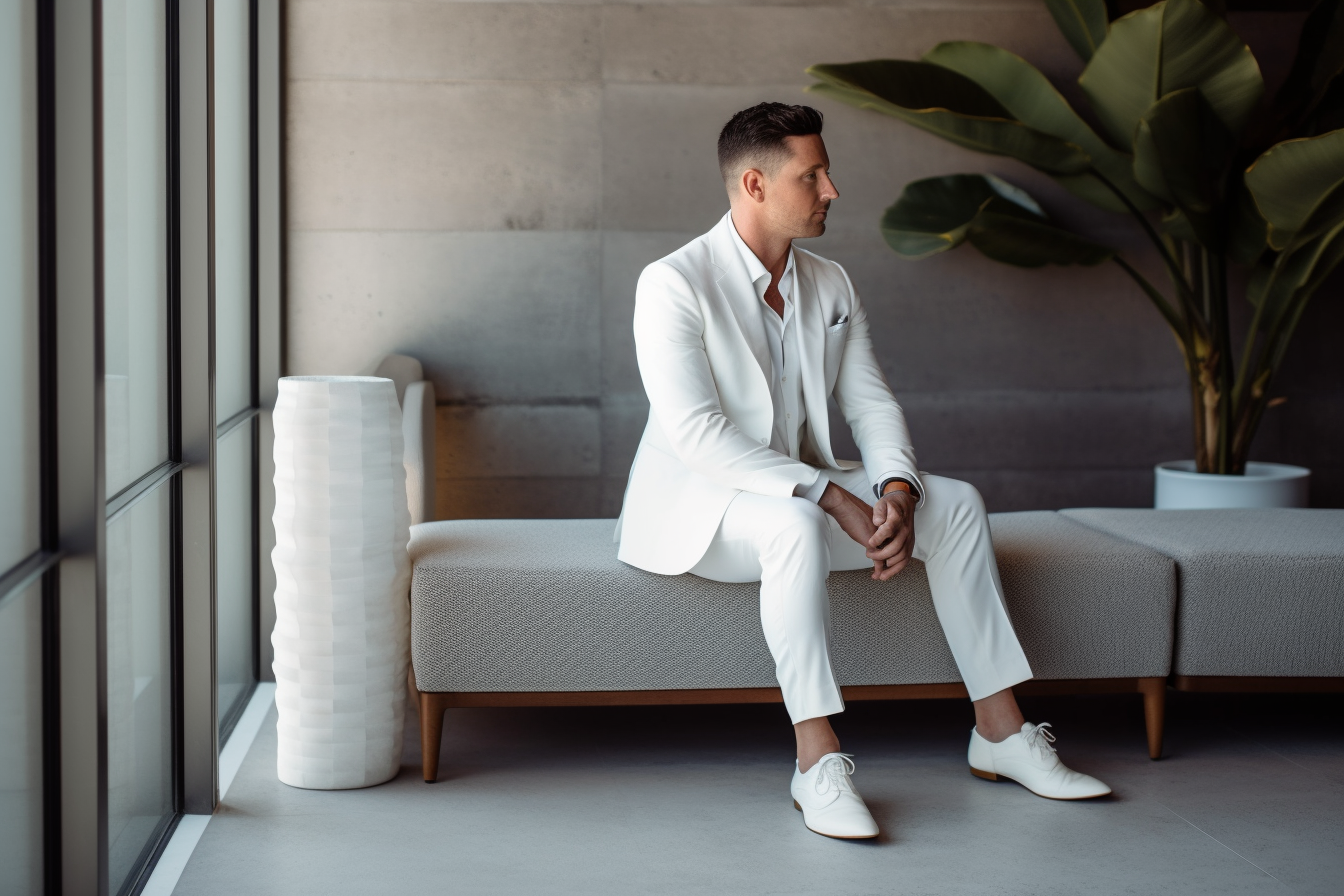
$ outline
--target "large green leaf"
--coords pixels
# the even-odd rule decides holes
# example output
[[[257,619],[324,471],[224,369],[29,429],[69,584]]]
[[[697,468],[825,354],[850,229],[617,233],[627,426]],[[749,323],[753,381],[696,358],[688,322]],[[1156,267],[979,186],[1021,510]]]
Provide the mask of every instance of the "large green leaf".
[[[1079,79],[1109,136],[1122,148],[1130,148],[1139,121],[1157,99],[1183,88],[1198,87],[1230,133],[1240,134],[1265,88],[1259,67],[1249,49],[1225,21],[1197,0],[1165,0],[1112,22],[1107,37]]]
[[[1264,305],[1257,316],[1260,331],[1270,338],[1270,354],[1265,360],[1265,370],[1277,370],[1285,355],[1292,332],[1306,305],[1325,280],[1344,260],[1344,222],[1336,227],[1282,253],[1267,277],[1253,275],[1251,286],[1255,289],[1251,300]]]
[[[907,184],[897,202],[885,210],[880,226],[884,239],[895,253],[906,260],[919,260],[960,245],[965,239],[967,229],[983,204],[995,194],[985,178],[977,175],[953,175],[920,180]]]
[[[1247,296],[1260,310],[1258,317],[1262,331],[1272,332],[1295,313],[1298,304],[1307,301],[1344,258],[1344,221],[1317,235],[1311,239],[1295,243],[1279,255],[1273,262],[1263,261],[1253,273]]]
[[[1036,267],[1046,264],[1097,264],[1114,256],[1114,250],[1052,225],[1039,206],[1027,193],[991,175],[968,174],[929,178],[908,184],[897,202],[886,211],[881,224],[885,240],[898,255],[911,260],[925,258],[969,241],[991,259],[1024,267]]]
[[[990,94],[972,80],[943,67],[919,61],[879,59],[853,63],[813,65],[806,72],[822,81],[852,90],[867,92],[896,107],[905,110],[941,109],[972,117],[1011,119],[1011,114]]]
[[[877,60],[849,64],[813,66],[806,71],[823,82],[809,87],[809,91],[853,105],[891,115],[962,146],[982,152],[1011,157],[1052,175],[1079,174],[1089,169],[1091,161],[1087,153],[1077,145],[1025,125],[1014,118],[996,99],[973,81],[949,69],[931,63],[901,60]]]
[[[1263,306],[1261,318],[1271,328],[1292,311],[1292,301],[1306,301],[1344,257],[1344,195],[1344,177],[1321,196],[1283,249],[1272,261],[1272,267],[1267,273],[1262,266],[1271,261],[1268,257],[1254,273],[1248,291],[1248,297],[1254,305]]]
[[[1232,186],[1233,194],[1227,202],[1230,217],[1227,250],[1229,257],[1241,264],[1252,265],[1258,260],[1268,246],[1268,224],[1260,214],[1250,193],[1241,177],[1236,177]]]
[[[1007,113],[1027,126],[1081,147],[1090,157],[1095,168],[1127,196],[1134,205],[1145,210],[1157,207],[1157,200],[1135,182],[1131,157],[1112,148],[1095,133],[1040,71],[1023,59],[1003,49],[985,43],[959,41],[941,43],[926,53],[923,60],[954,71],[974,81],[1003,106]],[[1126,212],[1126,205],[1091,175],[1069,175],[1060,177],[1061,182],[1075,194],[1111,211]]]
[[[1270,370],[1278,370],[1289,346],[1289,338],[1306,305],[1328,276],[1344,262],[1344,226],[1330,235],[1316,255],[1310,276],[1295,292],[1292,303],[1287,307],[1281,319],[1285,325],[1280,331],[1278,343],[1274,348],[1270,357]]]
[[[1295,58],[1289,74],[1274,98],[1275,113],[1290,134],[1307,119],[1324,99],[1332,84],[1344,71],[1344,4],[1337,0],[1320,0],[1304,21]]]
[[[1108,37],[1079,77],[1079,82],[1091,101],[1097,116],[1116,145],[1130,151],[1138,121],[1159,95],[1162,19],[1162,3],[1155,7],[1136,11],[1111,23]]]
[[[968,174],[927,178],[907,184],[897,202],[886,210],[881,226],[885,240],[897,254],[909,260],[918,260],[959,245],[965,240],[967,228],[987,202],[997,199],[1009,201],[1030,214],[1043,216],[1043,212],[1029,195],[992,175]]]
[[[1198,0],[1167,0],[1164,21],[1159,96],[1188,87],[1198,87],[1230,133],[1241,134],[1264,92],[1264,81],[1257,61],[1249,48],[1223,18],[1208,9]]]
[[[1269,244],[1276,249],[1284,249],[1303,226],[1317,205],[1344,175],[1344,128],[1316,137],[1285,141],[1271,148],[1259,157],[1246,172],[1245,181],[1254,198],[1257,208],[1269,224]]]
[[[1186,88],[1167,95],[1156,102],[1139,122],[1135,139],[1134,173],[1144,188],[1177,207],[1203,246],[1221,252],[1226,240],[1227,219],[1223,193],[1226,174],[1234,147],[1231,136],[1198,88]]]
[[[990,259],[1022,267],[1039,267],[1049,264],[1094,266],[1110,259],[1115,255],[1115,250],[1050,224],[985,209],[979,214],[968,230],[968,241]]]
[[[1294,243],[1308,241],[1344,222],[1344,178],[1337,182],[1321,197],[1304,223],[1294,236]]]
[[[1188,217],[1179,208],[1171,208],[1163,214],[1160,227],[1163,232],[1178,240],[1194,243],[1199,243],[1200,239]]]
[[[1106,39],[1108,18],[1104,0],[1045,0],[1045,5],[1067,41],[1085,62],[1091,59],[1097,48]]]

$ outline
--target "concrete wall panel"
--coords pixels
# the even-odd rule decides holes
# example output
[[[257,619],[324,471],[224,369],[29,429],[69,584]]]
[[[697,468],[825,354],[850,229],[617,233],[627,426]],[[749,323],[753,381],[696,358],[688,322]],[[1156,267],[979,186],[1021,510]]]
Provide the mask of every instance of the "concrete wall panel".
[[[1113,263],[1095,269],[1063,268],[1020,269],[990,261],[968,246],[914,263],[897,258],[875,235],[868,246],[851,243],[817,247],[817,251],[845,266],[868,312],[879,357],[894,389],[914,391],[1010,388],[1051,390],[1098,389],[1142,389],[1179,386],[1185,377],[1180,356],[1168,327],[1131,280]]]
[[[290,27],[298,38],[292,41],[288,67],[292,79],[401,80],[447,80],[480,79],[552,81],[597,80],[600,75],[600,6],[524,3],[427,3],[420,0],[299,0],[288,4]]]
[[[600,86],[577,83],[441,83],[437,81],[291,81],[289,91],[289,221],[294,229],[449,230],[556,230],[596,228],[600,205]]]
[[[1056,30],[1043,6],[1009,3],[968,12],[952,21],[945,10],[878,6],[805,6],[783,7],[672,5],[614,5],[603,9],[603,75],[611,82],[726,84],[807,84],[812,80],[803,72],[809,65],[875,58],[915,58],[942,40],[991,41],[1023,56],[1076,66],[1076,58]]]
[[[1188,393],[1180,389],[1169,390],[1013,391],[954,391],[906,394],[898,396],[907,415],[921,468],[932,470],[973,468],[982,465],[997,469],[1064,471],[1126,467],[1141,469],[1151,464],[1153,458],[1174,459],[1187,452]]]
[[[437,416],[437,476],[438,480],[524,477],[553,478],[592,477],[600,471],[599,408],[595,405],[497,405],[482,406],[439,406]]]
[[[992,468],[938,470],[939,474],[971,483],[979,490],[991,512],[1006,512],[1035,509],[1096,506],[1105,507],[1132,507],[1151,506],[1153,501],[1153,475],[1151,469],[1117,468],[1048,471]]]
[[[598,398],[600,386],[600,241],[598,233],[423,233],[299,232],[291,236],[291,284],[289,294],[289,372],[295,374],[356,373],[393,351],[420,357],[440,401],[475,402]]]

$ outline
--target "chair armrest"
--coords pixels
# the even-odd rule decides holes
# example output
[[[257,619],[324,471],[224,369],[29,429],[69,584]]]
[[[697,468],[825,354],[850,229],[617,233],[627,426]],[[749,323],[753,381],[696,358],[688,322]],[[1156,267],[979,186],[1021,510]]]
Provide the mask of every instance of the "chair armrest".
[[[402,405],[402,425],[407,492],[411,525],[435,520],[436,514],[435,393],[432,382],[423,380],[407,384]]]

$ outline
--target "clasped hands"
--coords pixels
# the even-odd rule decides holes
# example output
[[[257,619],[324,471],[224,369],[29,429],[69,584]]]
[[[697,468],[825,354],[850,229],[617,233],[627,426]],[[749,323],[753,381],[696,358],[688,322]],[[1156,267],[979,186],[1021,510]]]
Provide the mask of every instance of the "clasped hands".
[[[909,563],[915,543],[914,523],[915,499],[907,491],[895,490],[883,496],[872,506],[834,483],[829,483],[818,503],[854,541],[866,548],[866,556],[874,562],[873,578],[882,581],[890,580]]]

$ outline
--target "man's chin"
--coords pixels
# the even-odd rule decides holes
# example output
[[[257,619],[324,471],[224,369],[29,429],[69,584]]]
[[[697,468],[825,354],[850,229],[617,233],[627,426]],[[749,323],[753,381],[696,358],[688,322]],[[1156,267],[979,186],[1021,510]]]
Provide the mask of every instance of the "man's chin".
[[[826,224],[825,219],[811,221],[805,228],[801,228],[803,232],[795,239],[802,238],[814,238],[822,236],[826,231]]]

